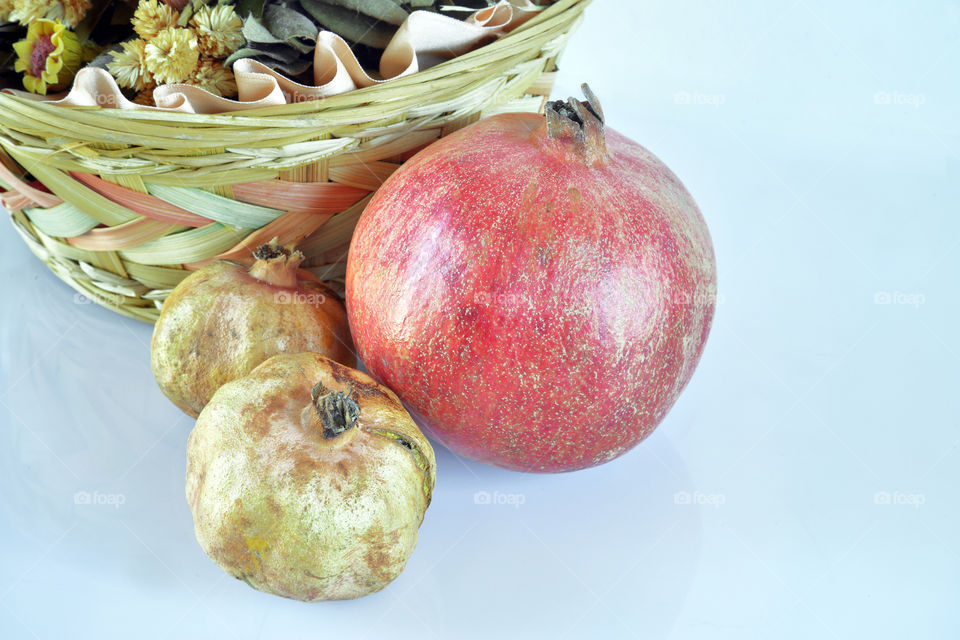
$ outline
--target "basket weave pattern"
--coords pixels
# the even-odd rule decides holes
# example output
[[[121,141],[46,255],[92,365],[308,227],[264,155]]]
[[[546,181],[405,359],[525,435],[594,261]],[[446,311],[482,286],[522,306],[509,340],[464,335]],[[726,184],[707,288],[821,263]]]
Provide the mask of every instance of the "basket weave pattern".
[[[296,243],[306,257],[305,266],[336,288],[341,284],[352,230],[371,194],[403,161],[434,140],[486,116],[501,112],[541,110],[552,85],[556,58],[579,23],[588,0],[559,0],[533,19],[497,41],[425,71],[326,99],[216,115],[60,107],[0,93],[0,196],[14,226],[34,253],[76,291],[122,314],[149,322],[156,321],[163,299],[190,271],[213,259],[227,258],[248,262],[255,246],[276,237],[283,244]]]

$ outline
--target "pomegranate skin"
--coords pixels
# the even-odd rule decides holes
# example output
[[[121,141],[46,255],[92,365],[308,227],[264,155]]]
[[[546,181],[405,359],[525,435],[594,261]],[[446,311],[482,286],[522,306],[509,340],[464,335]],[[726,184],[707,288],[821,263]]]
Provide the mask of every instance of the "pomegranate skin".
[[[160,390],[185,413],[196,418],[221,385],[245,375],[269,357],[282,353],[316,352],[351,367],[356,365],[345,310],[335,294],[308,272],[298,270],[299,259],[289,265],[283,256],[272,261],[256,261],[252,267],[230,260],[214,261],[184,279],[167,298],[155,327],[151,343],[151,366]],[[255,274],[258,268],[264,269],[263,277],[290,280],[283,286],[259,279]]]
[[[374,382],[370,377],[314,352],[274,355],[247,374],[220,387],[201,413],[187,443],[186,497],[194,518],[195,535],[204,550],[223,570],[259,590],[303,601],[343,600],[360,597],[383,589],[402,572],[417,543],[418,531],[434,491],[436,463],[433,450],[393,393]],[[347,395],[332,407],[318,402],[318,394]],[[352,419],[346,419],[344,404],[353,404]],[[327,426],[337,427],[337,432],[327,433]]]
[[[414,157],[390,177],[368,205],[353,235],[346,275],[346,302],[351,329],[359,354],[370,374],[399,395],[422,428],[454,452],[472,459],[519,471],[558,473],[605,463],[637,445],[659,424],[693,374],[711,327],[716,293],[716,265],[710,236],[698,207],[677,177],[650,151],[609,129],[583,144],[571,136],[550,137],[545,117],[535,114],[506,114],[485,119],[438,141]]]

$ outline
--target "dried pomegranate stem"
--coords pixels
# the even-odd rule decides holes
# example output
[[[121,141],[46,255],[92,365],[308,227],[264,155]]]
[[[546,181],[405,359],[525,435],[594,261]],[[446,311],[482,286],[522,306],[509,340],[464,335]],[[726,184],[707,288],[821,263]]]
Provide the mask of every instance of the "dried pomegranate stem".
[[[548,135],[552,140],[571,140],[587,164],[603,163],[608,157],[604,131],[604,118],[602,108],[596,96],[585,82],[581,87],[588,101],[584,102],[571,97],[565,102],[560,100],[548,102],[545,109]]]
[[[260,245],[253,254],[256,261],[249,269],[250,275],[257,279],[275,286],[291,288],[297,286],[297,269],[304,258],[301,252],[284,247],[280,247],[276,238],[271,243]]]
[[[312,391],[312,399],[316,414],[323,428],[323,434],[326,439],[331,439],[355,427],[360,414],[360,408],[354,397],[354,391],[351,386],[349,394],[341,391],[332,391],[324,386],[322,382],[318,382]]]

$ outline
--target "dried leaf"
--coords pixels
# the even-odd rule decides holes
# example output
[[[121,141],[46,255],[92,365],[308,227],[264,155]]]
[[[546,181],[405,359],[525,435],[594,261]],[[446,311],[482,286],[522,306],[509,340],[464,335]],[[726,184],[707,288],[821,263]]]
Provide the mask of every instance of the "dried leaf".
[[[335,5],[354,12],[368,16],[375,19],[399,26],[406,20],[408,14],[396,3],[391,0],[326,0],[328,4]],[[431,5],[433,0],[430,0]]]
[[[225,64],[228,66],[238,59],[243,58],[255,60],[276,71],[281,72],[285,75],[292,78],[296,78],[310,69],[312,65],[312,59],[307,57],[296,57],[294,60],[286,61],[272,57],[271,54],[251,48],[245,48],[236,52],[228,58]],[[297,51],[292,48],[291,51]]]
[[[303,38],[315,41],[318,30],[316,26],[308,17],[285,5],[272,4],[267,6],[261,19],[251,15],[244,22],[243,33],[249,42],[266,43],[288,43],[293,44],[296,39]]]
[[[262,17],[266,3],[266,0],[238,0],[235,5],[235,10],[240,17],[243,18],[252,15],[258,18]]]
[[[107,64],[114,60],[110,52],[120,52],[122,49],[120,45],[115,46],[102,52],[85,65],[87,66],[94,67],[106,70]]]
[[[237,60],[243,58],[257,58],[266,57],[281,63],[290,64],[295,62],[303,57],[298,49],[285,45],[272,45],[268,44],[252,43],[252,46],[242,48],[233,53],[227,58],[224,64],[228,66]]]
[[[378,48],[385,48],[394,34],[395,29],[381,21],[366,15],[358,14],[351,10],[325,3],[318,0],[301,0],[301,4],[306,11],[326,28],[347,40]]]

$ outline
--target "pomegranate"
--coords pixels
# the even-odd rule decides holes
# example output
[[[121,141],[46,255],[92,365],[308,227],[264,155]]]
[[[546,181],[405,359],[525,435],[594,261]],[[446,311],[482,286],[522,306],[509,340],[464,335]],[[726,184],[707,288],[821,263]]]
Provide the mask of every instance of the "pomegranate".
[[[715,260],[710,236],[699,209],[678,178],[648,150],[604,126],[601,106],[585,84],[586,101],[551,102],[545,114],[504,114],[485,119],[444,138],[417,154],[387,180],[366,208],[353,235],[346,275],[346,303],[353,337],[368,372],[397,393],[426,432],[462,456],[514,470],[544,472],[575,470],[607,462],[635,446],[655,429],[687,384],[701,355],[713,317],[716,286]]]
[[[356,598],[382,589],[400,574],[417,543],[418,530],[433,494],[436,463],[431,446],[395,395],[365,374],[313,353],[274,355],[247,375],[221,387],[202,411],[188,440],[186,496],[193,514],[196,537],[207,554],[227,572],[255,588],[286,597],[308,601]]]
[[[269,357],[280,353],[317,352],[349,366],[356,364],[345,311],[337,296],[308,272],[298,268],[303,258],[300,252],[271,244],[261,245],[254,254],[256,260],[251,267],[228,260],[212,262],[184,279],[166,298],[154,331],[151,346],[151,364],[157,382],[164,394],[186,413],[196,417],[221,384],[246,374]]]

